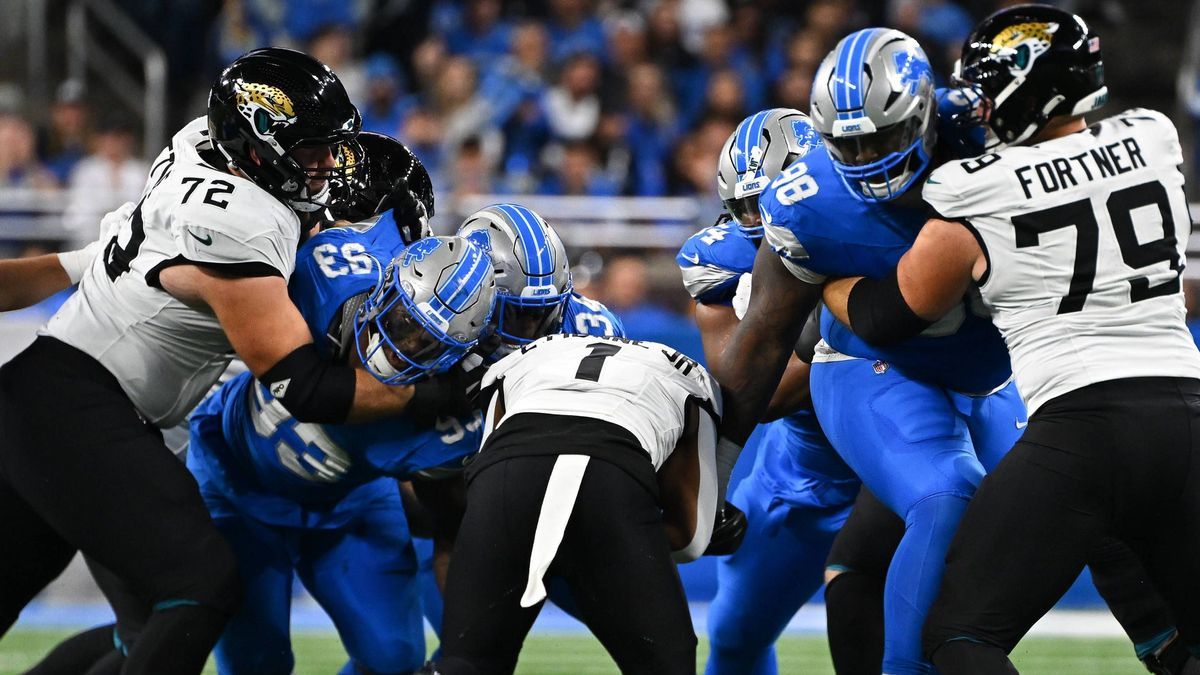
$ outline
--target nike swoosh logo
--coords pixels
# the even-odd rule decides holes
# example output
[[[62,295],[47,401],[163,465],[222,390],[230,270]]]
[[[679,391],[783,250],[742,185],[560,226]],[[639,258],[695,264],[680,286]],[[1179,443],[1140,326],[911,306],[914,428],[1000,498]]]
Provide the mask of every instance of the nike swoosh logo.
[[[694,254],[691,256],[681,253],[682,257],[693,264],[699,264],[700,260],[698,254]]]
[[[1017,429],[1023,429],[1028,426],[1028,420],[1022,421],[1018,420],[1014,422]]]
[[[927,178],[927,183],[932,184],[940,184],[940,182],[935,180],[936,179],[929,178],[928,180]]]
[[[203,238],[197,236],[193,231],[187,230],[188,234],[202,244],[206,246],[211,245],[212,241],[211,235],[207,235]]]

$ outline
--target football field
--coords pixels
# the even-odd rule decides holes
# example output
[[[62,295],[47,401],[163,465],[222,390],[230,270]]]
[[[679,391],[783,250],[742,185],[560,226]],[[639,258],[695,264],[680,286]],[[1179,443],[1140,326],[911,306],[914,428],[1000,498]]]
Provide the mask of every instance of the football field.
[[[1117,638],[1086,638],[1032,637],[1024,641],[1014,654],[1014,662],[1023,675],[1135,675],[1146,672],[1134,658],[1129,643]],[[619,672],[595,639],[577,632],[558,634],[541,632],[530,636],[521,655],[517,673],[531,675],[572,675],[613,674]],[[70,632],[38,629],[17,629],[0,641],[0,674],[7,675],[21,672]],[[324,632],[301,632],[294,635],[294,646],[297,656],[295,675],[334,675],[344,662],[344,652],[335,634]],[[778,644],[780,673],[802,675],[832,675],[826,644],[820,636],[784,636]],[[707,653],[707,643],[701,641],[699,657],[701,668]],[[217,673],[211,663],[206,673]]]

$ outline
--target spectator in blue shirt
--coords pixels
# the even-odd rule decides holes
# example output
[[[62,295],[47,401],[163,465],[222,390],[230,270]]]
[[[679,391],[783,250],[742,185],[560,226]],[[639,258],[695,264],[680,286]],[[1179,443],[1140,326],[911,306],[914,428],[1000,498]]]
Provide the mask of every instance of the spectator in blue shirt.
[[[539,192],[552,195],[603,197],[618,195],[618,186],[601,170],[597,150],[588,142],[580,141],[568,144],[563,147],[561,160],[556,172],[549,175],[543,183]]]
[[[591,0],[549,0],[550,15],[547,27],[550,40],[550,57],[556,62],[562,62],[573,54],[584,53],[590,54],[600,60],[604,60],[606,55],[606,37],[601,22],[596,16]]]
[[[501,20],[502,6],[500,0],[467,0],[459,22],[454,28],[445,33],[444,37],[449,53],[468,57],[474,61],[478,67],[485,68],[492,62],[505,56],[509,51],[512,35],[512,26],[506,21]]]
[[[629,193],[636,196],[660,196],[668,193],[667,160],[680,132],[673,102],[660,67],[649,62],[632,68],[628,74],[627,106],[625,116],[626,144],[630,151]]]
[[[394,137],[400,135],[403,121],[408,111],[413,106],[413,101],[404,95],[403,75],[399,67],[391,56],[380,53],[371,56],[365,61],[366,91],[365,98],[359,103],[363,130],[387,134]]]

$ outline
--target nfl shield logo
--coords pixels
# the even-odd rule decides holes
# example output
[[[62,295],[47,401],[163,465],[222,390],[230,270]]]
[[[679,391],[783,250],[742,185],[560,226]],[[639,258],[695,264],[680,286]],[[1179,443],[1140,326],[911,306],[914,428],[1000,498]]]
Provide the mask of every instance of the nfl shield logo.
[[[878,375],[883,375],[888,369],[890,365],[886,362],[881,360],[877,360],[873,365],[874,372]]]

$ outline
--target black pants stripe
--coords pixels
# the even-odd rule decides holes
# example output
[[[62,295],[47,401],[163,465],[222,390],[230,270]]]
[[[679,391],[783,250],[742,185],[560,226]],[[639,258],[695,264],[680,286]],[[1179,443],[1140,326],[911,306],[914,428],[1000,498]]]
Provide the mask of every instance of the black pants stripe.
[[[925,625],[924,645],[942,674],[1005,672],[1002,665],[960,659],[965,644],[1008,651],[1070,586],[1101,539],[1110,534],[1128,543],[1142,561],[1152,581],[1171,609],[1185,643],[1200,646],[1200,427],[1200,381],[1170,378],[1135,378],[1095,384],[1051,400],[1032,417],[1024,437],[980,486],[949,549],[944,582]],[[939,661],[937,650],[949,641],[957,641],[955,664]]]
[[[212,524],[193,477],[164,445],[157,430],[143,422],[113,376],[90,356],[52,338],[42,337],[0,370],[0,523],[4,523],[10,544],[0,557],[0,631],[8,630],[25,604],[62,570],[77,548],[124,580],[136,594],[152,604],[182,608],[172,616],[156,616],[147,623],[143,637],[130,655],[130,673],[150,660],[149,671],[184,673],[201,670],[204,656],[215,640],[211,624],[235,608],[237,597],[236,566],[231,552]]]
[[[652,495],[624,470],[593,456],[587,466],[565,534],[548,574],[565,578],[582,619],[612,656],[623,673],[656,674],[695,673],[696,640],[686,600],[664,531],[659,507]],[[443,630],[443,657],[437,669],[446,674],[511,673],[515,667],[520,648],[542,605],[522,609],[519,602],[526,585],[531,550],[544,491],[557,456],[512,456],[482,470],[469,484],[467,509],[455,546],[447,581]]]

